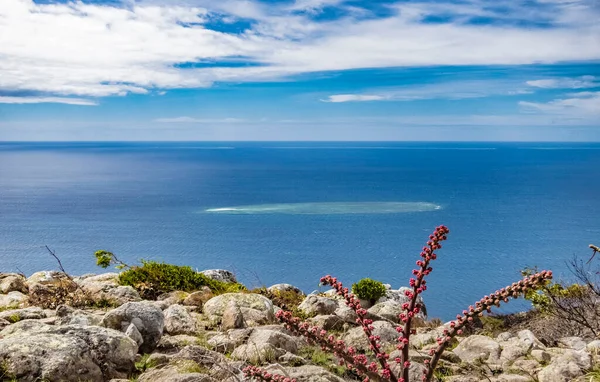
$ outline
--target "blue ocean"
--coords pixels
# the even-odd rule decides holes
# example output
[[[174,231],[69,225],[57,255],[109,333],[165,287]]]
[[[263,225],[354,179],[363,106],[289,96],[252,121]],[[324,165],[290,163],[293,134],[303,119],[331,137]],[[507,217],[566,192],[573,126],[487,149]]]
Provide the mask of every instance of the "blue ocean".
[[[130,264],[144,258],[192,266],[197,269],[222,268],[233,270],[245,285],[257,286],[288,282],[308,292],[318,289],[319,278],[327,273],[337,276],[348,286],[366,276],[398,287],[407,285],[419,253],[430,232],[439,224],[447,225],[451,232],[435,263],[424,298],[431,317],[451,318],[466,306],[520,277],[519,270],[527,266],[554,270],[559,279],[570,279],[565,263],[575,255],[590,256],[588,244],[600,242],[600,144],[559,143],[279,143],[190,142],[184,143],[0,143],[0,271],[20,271],[27,274],[57,267],[55,263],[43,246],[53,248],[71,274],[98,272],[92,253],[99,249],[108,249]],[[511,303],[512,310],[527,309],[527,303]]]

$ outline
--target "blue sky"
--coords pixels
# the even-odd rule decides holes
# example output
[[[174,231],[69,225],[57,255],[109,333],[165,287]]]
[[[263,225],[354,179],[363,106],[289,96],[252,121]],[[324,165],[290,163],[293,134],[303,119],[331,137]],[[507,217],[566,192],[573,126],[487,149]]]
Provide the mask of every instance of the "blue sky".
[[[0,140],[401,140],[600,141],[600,22],[600,3],[596,0],[470,0],[453,1],[263,0],[90,0],[81,2],[45,0],[0,0]]]

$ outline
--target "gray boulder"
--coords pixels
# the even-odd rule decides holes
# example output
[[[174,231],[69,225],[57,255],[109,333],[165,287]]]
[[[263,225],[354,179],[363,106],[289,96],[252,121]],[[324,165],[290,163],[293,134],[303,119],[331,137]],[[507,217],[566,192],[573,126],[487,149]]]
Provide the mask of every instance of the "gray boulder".
[[[37,307],[31,307],[27,308],[10,310],[0,312],[0,319],[6,320],[10,322],[15,322],[24,320],[29,319],[39,319],[46,318],[46,314],[41,308]]]
[[[389,300],[382,302],[380,302],[368,309],[368,313],[382,317],[396,323],[400,323],[399,315],[404,311],[401,304],[394,300]],[[417,317],[425,319],[425,317],[421,312],[415,316]]]
[[[90,326],[84,327],[75,325],[55,327],[39,323],[33,325],[29,324],[36,321],[23,321],[12,325],[0,332],[0,363],[4,365],[7,374],[13,376],[20,381],[31,382],[40,380],[74,382],[83,381],[100,382],[114,378],[126,378],[134,367],[134,359],[137,352],[137,344],[121,333],[110,329]]]
[[[373,328],[373,335],[380,336],[380,342],[383,344],[395,344],[399,335],[394,326],[390,323],[386,321],[377,321],[372,324]],[[351,329],[343,336],[343,340],[346,342],[347,346],[351,346],[358,349],[369,349],[369,343],[362,327],[356,327]]]
[[[222,269],[210,269],[208,270],[204,270],[200,272],[206,276],[214,280],[226,283],[237,283],[236,277],[234,273],[230,271]]]
[[[10,292],[17,291],[26,294],[28,293],[28,288],[25,277],[21,275],[13,273],[0,273],[0,293],[5,294]]]
[[[582,350],[586,349],[586,343],[582,338],[578,337],[565,337],[558,340],[558,346],[561,347],[576,350]]]
[[[341,330],[344,326],[344,320],[336,315],[319,315],[309,319],[308,320],[311,324],[322,328],[326,330]]]
[[[222,353],[230,352],[239,346],[246,342],[253,330],[254,329],[249,328],[244,329],[233,329],[229,330],[225,333],[219,334],[213,336],[207,341],[212,347],[215,350]]]
[[[163,312],[164,313],[165,331],[170,335],[186,334],[195,335],[199,329],[196,320],[184,306],[176,304],[172,305]]]
[[[290,284],[282,283],[278,284],[276,284],[269,287],[266,289],[270,292],[294,292],[300,294],[305,294],[300,289]]]
[[[478,360],[490,363],[495,363],[499,361],[502,349],[498,342],[486,336],[478,335],[471,335],[460,342],[458,346],[453,351],[463,362],[470,363],[476,362]]]
[[[65,281],[70,281],[69,277],[65,274],[61,272],[55,271],[40,271],[33,274],[27,279],[27,283],[31,286],[31,284],[54,285],[58,284]]]
[[[521,357],[526,356],[532,349],[533,345],[530,341],[522,339],[517,337],[514,337],[506,341],[500,343],[502,349],[500,357],[503,363],[510,363]]]
[[[140,348],[140,352],[145,353],[149,353],[154,350],[162,337],[164,326],[164,316],[162,311],[150,302],[129,302],[107,313],[102,321],[102,326],[124,332],[127,330],[130,324],[134,324],[143,338],[143,342]]]
[[[199,290],[191,293],[183,300],[183,305],[190,306],[202,306],[206,301],[210,300],[214,296],[212,292],[208,286],[204,286]]]
[[[64,305],[62,305],[56,308],[56,318],[55,325],[66,325],[99,326],[103,319],[103,315],[93,314],[88,311],[78,310],[71,307]]]
[[[343,379],[321,367],[312,365],[305,365],[297,367],[284,367],[278,364],[266,366],[266,370],[273,374],[283,375],[294,379],[298,382],[344,382]]]
[[[275,320],[273,303],[267,298],[258,294],[248,293],[227,293],[212,298],[205,303],[203,309],[203,313],[212,321],[216,323],[221,323],[224,313],[228,306],[232,303],[239,307],[243,315],[246,325],[251,326],[266,324]]]
[[[118,284],[118,273],[105,273],[107,274],[95,275],[75,279],[79,286],[97,301],[106,300],[119,305],[129,302],[141,301],[141,298],[138,292],[131,286],[123,286]]]
[[[410,299],[406,295],[407,290],[411,292],[414,290],[411,288],[406,287],[402,287],[397,290],[387,290],[385,295],[378,300],[377,303],[388,301],[395,301],[401,305],[405,303],[409,303]],[[421,312],[417,316],[424,319],[427,319],[427,311],[426,306],[423,300],[421,294],[417,298],[417,303],[421,305]]]
[[[185,361],[172,364],[162,368],[154,368],[147,371],[140,375],[137,382],[217,382],[216,380],[205,374],[198,372],[200,370],[199,366],[192,361]]]
[[[333,314],[339,306],[339,300],[332,298],[311,294],[306,297],[298,307],[301,310],[307,314],[322,315],[326,315]]]
[[[299,341],[297,337],[294,337],[280,330],[273,329],[268,327],[258,327],[253,330],[246,342],[250,345],[255,345],[259,347],[265,344],[271,345],[275,348],[284,350],[284,352],[296,353],[298,350]]]
[[[27,295],[23,294],[22,292],[16,291],[12,291],[6,294],[0,294],[0,310],[9,309],[13,309],[22,307],[26,306],[28,299]]]

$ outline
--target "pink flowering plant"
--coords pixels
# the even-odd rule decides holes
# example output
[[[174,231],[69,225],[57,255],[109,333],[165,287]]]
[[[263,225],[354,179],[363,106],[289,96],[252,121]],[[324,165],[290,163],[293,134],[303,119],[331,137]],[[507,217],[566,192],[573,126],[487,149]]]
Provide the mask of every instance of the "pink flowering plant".
[[[410,279],[411,290],[405,292],[410,301],[402,305],[403,311],[399,316],[401,325],[396,328],[399,334],[397,346],[401,356],[391,360],[389,354],[382,349],[380,337],[374,334],[373,321],[367,317],[367,310],[362,307],[358,298],[339,282],[336,278],[329,275],[321,278],[321,283],[332,287],[339,296],[343,297],[345,304],[357,314],[356,323],[361,326],[367,338],[372,357],[363,354],[321,328],[310,324],[294,316],[290,312],[281,310],[275,315],[288,329],[297,335],[306,337],[311,344],[319,345],[323,350],[333,353],[338,359],[339,363],[360,376],[364,382],[376,381],[389,382],[409,382],[409,371],[411,363],[409,356],[410,335],[417,333],[411,327],[415,316],[423,309],[418,296],[427,289],[426,278],[432,271],[431,262],[437,258],[436,251],[442,248],[441,242],[446,240],[449,230],[444,226],[439,226],[434,231],[420,254],[421,259],[416,262],[417,268],[413,272],[414,277]],[[498,306],[503,302],[508,302],[509,298],[516,298],[529,291],[537,289],[546,284],[552,277],[552,271],[542,271],[528,276],[513,284],[482,298],[449,323],[443,333],[437,340],[437,346],[429,351],[430,358],[424,361],[422,381],[429,382],[434,378],[434,371],[442,353],[455,336],[462,334],[464,327],[485,312],[490,312],[492,306]],[[288,377],[272,374],[258,367],[250,366],[243,370],[247,377],[263,381],[296,382]],[[393,370],[399,370],[398,375],[394,374],[391,367],[392,362],[400,365]]]

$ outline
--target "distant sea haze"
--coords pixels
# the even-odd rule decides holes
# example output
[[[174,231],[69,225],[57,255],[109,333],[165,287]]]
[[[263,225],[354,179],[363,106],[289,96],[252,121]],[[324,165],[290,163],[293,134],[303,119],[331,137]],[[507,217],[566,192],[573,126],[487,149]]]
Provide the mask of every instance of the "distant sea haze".
[[[145,258],[192,266],[198,269],[225,268],[234,271],[242,283],[252,286],[289,282],[308,292],[317,289],[320,276],[334,274],[348,286],[366,276],[398,287],[407,285],[419,253],[432,230],[441,223],[450,227],[450,234],[433,266],[424,297],[430,316],[449,319],[471,303],[519,278],[521,269],[528,266],[554,270],[558,278],[569,279],[565,264],[573,255],[588,256],[588,244],[600,242],[600,144],[497,143],[250,143],[218,142],[154,143],[0,143],[0,271],[20,271],[28,273],[57,267],[43,246],[54,249],[72,274],[104,271],[95,266],[93,251],[100,249],[110,250],[129,263]],[[505,311],[527,309],[527,303],[510,303]]]

